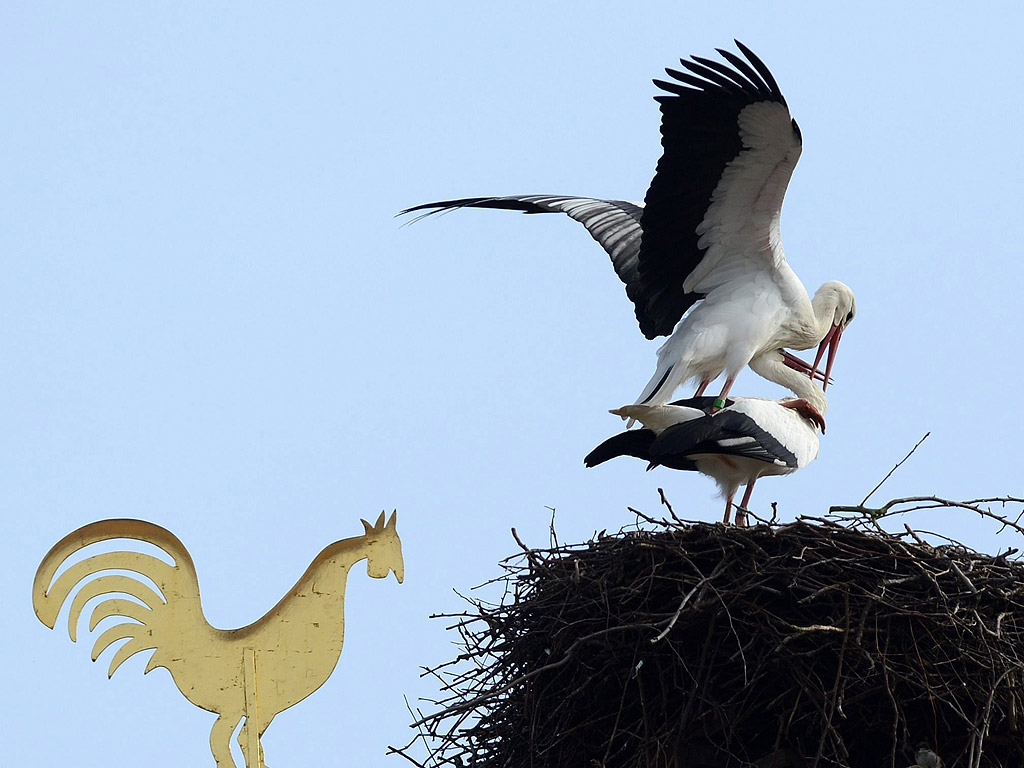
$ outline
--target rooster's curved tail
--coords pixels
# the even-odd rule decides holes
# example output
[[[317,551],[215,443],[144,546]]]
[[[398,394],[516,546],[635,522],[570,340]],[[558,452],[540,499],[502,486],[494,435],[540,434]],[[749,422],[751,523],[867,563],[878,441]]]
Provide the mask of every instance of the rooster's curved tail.
[[[82,585],[71,602],[68,629],[72,641],[77,640],[78,623],[87,602],[102,595],[114,594],[95,606],[90,615],[89,631],[94,630],[101,620],[113,617],[125,619],[102,632],[92,648],[93,661],[114,642],[129,640],[117,650],[110,663],[108,677],[129,657],[146,650],[156,649],[144,672],[166,665],[161,658],[161,645],[191,628],[207,624],[202,614],[197,576],[192,558],[178,538],[164,528],[145,521],[129,519],[112,519],[91,523],[67,535],[46,554],[37,570],[33,585],[33,605],[40,622],[53,629],[62,607],[77,585]],[[173,560],[173,566],[156,556],[134,551],[115,551],[93,555],[73,563],[54,579],[60,566],[81,549],[96,543],[115,539],[128,539],[154,544]],[[156,590],[134,574],[152,582]]]

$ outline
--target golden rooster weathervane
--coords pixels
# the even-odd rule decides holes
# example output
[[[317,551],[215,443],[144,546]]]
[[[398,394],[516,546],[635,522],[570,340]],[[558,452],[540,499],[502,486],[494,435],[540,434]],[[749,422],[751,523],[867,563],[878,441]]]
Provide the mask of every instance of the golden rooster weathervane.
[[[217,768],[234,768],[229,739],[241,720],[246,720],[237,737],[248,768],[265,768],[260,738],[276,715],[310,695],[326,681],[338,662],[344,639],[344,599],[348,569],[365,558],[369,577],[384,578],[393,571],[400,584],[405,576],[401,544],[396,528],[396,512],[386,521],[383,511],[374,526],[364,520],[365,534],[332,543],[319,553],[289,593],[258,621],[235,630],[213,628],[203,615],[197,574],[191,557],[179,539],[164,528],[142,520],[114,519],[91,523],[62,538],[43,558],[33,582],[33,604],[38,618],[52,629],[63,605],[77,585],[84,582],[71,603],[68,626],[71,639],[76,641],[78,620],[89,601],[102,595],[118,594],[97,604],[90,615],[89,632],[103,620],[114,617],[125,619],[102,632],[92,648],[93,661],[112,644],[126,639],[111,659],[108,676],[130,657],[142,651],[155,650],[144,671],[165,667],[184,696],[196,706],[218,714],[209,739]],[[54,580],[58,568],[81,548],[115,538],[151,543],[171,557],[173,565],[143,552],[117,551],[93,555],[72,564]],[[131,575],[111,571],[127,571],[150,579],[159,592]]]

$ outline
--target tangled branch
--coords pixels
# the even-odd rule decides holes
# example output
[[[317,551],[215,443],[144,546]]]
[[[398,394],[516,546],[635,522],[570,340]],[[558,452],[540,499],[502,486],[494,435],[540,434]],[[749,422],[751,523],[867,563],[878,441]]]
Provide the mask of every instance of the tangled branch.
[[[912,496],[894,499],[877,508],[873,508],[862,505],[845,506],[837,505],[829,507],[829,513],[835,516],[835,520],[854,527],[868,526],[881,531],[878,521],[887,517],[906,514],[918,511],[945,508],[959,508],[973,512],[984,518],[999,522],[998,534],[1008,527],[1024,536],[1024,528],[1021,524],[1021,520],[1024,515],[1024,507],[1013,517],[1007,514],[999,514],[986,505],[999,505],[1003,510],[1009,505],[1023,505],[1024,498],[1008,496],[979,498],[963,501],[950,500],[936,496]]]

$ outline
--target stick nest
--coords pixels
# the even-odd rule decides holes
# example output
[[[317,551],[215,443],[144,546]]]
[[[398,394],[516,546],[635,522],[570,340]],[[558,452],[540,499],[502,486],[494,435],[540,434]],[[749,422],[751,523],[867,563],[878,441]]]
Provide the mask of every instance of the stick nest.
[[[430,753],[425,764],[514,768],[626,766],[644,767],[825,766],[902,768],[914,762],[915,748],[928,743],[950,766],[1024,766],[1024,565],[1006,556],[986,556],[959,545],[932,547],[917,539],[822,522],[746,528],[690,523],[601,536],[583,545],[530,549],[505,563],[505,595],[499,604],[471,600],[472,610],[459,616],[460,656],[430,671],[444,680],[444,698],[416,724]]]

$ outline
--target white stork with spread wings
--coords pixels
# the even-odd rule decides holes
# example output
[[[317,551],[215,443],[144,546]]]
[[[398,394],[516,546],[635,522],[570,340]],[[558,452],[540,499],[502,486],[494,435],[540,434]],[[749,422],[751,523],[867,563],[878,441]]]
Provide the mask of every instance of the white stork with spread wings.
[[[427,215],[465,207],[509,209],[532,213],[561,212],[582,223],[609,255],[631,301],[645,337],[670,336],[659,350],[657,369],[637,403],[664,404],[680,384],[690,379],[699,380],[698,395],[721,373],[727,377],[718,399],[725,400],[738,373],[748,364],[761,375],[789,387],[785,367],[820,377],[827,386],[840,336],[855,314],[854,295],[844,283],[825,282],[812,299],[784,258],[779,223],[783,198],[802,146],[801,134],[770,71],[751,50],[735,41],[746,60],[728,50],[717,50],[728,64],[700,57],[680,61],[686,71],[666,70],[675,82],[654,80],[665,93],[655,98],[661,104],[663,153],[643,204],[581,197],[536,195],[457,199],[414,206],[401,213],[425,210]],[[784,366],[775,365],[778,349],[808,349],[820,345],[813,366],[783,352]],[[816,372],[827,347],[829,351],[824,374]]]

